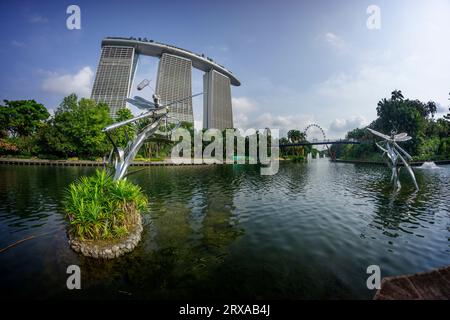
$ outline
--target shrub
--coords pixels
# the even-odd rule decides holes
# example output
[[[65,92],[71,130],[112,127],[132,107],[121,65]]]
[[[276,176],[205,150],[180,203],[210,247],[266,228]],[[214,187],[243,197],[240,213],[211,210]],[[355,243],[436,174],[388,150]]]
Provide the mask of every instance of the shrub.
[[[0,139],[0,154],[14,154],[18,152],[19,150],[19,148],[13,143],[5,139]]]
[[[103,170],[97,170],[94,176],[86,177],[82,177],[77,181],[70,185],[65,196],[64,202],[66,213],[70,223],[70,231],[74,235],[84,240],[100,240],[117,239],[127,234],[136,223],[140,213],[144,211],[147,207],[147,199],[139,187],[126,180],[121,180],[115,181]]]

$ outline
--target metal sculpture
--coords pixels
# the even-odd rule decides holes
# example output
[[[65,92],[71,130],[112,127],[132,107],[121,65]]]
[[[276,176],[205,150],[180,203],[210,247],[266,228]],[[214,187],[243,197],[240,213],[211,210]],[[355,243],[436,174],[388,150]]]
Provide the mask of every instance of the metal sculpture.
[[[175,123],[175,127],[170,132],[166,131],[167,135],[180,126],[180,120],[169,116],[169,106],[179,103],[185,100],[190,99],[204,93],[200,93],[164,104],[161,104],[159,95],[153,94],[153,102],[137,96],[132,99],[128,98],[126,101],[142,110],[147,111],[133,118],[110,125],[103,129],[113,146],[109,156],[108,163],[109,167],[113,170],[113,179],[116,180],[122,179],[126,176],[128,167],[134,159],[137,153],[146,140],[157,132],[161,124],[165,121],[167,131],[167,119],[172,118]],[[148,118],[149,123],[139,130],[134,138],[129,140],[125,148],[122,148],[118,146],[111,134],[114,130],[129,124],[135,123]],[[144,79],[138,86],[139,91],[149,85],[149,81]]]
[[[397,188],[398,191],[401,187],[399,177],[400,167],[397,168],[398,159],[400,159],[410,175],[417,191],[419,188],[413,171],[407,160],[411,160],[412,158],[404,149],[399,146],[397,142],[404,142],[413,139],[406,133],[400,133],[398,134],[394,131],[392,131],[390,136],[381,133],[372,129],[367,128],[371,133],[375,135],[384,139],[383,141],[375,143],[379,149],[383,152],[383,157],[386,161],[392,171],[391,181]],[[380,145],[384,143],[384,146]]]

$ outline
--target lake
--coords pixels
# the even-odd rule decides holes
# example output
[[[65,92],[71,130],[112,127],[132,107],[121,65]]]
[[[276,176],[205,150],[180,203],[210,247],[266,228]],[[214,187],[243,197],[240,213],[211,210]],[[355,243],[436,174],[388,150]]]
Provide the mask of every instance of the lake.
[[[162,167],[149,167],[129,176],[129,180],[140,185],[149,198],[149,212],[144,217],[144,230],[141,242],[132,253],[111,261],[97,260],[78,255],[69,248],[62,202],[65,188],[78,177],[93,173],[95,169],[79,167],[0,166],[0,249],[22,239],[33,237],[0,253],[0,284],[2,297],[46,299],[99,298],[150,299],[217,298],[279,299],[371,299],[376,292],[366,287],[368,265],[379,265],[382,277],[420,272],[450,264],[450,166],[442,166],[438,169],[415,169],[420,190],[416,193],[405,172],[401,173],[402,189],[394,193],[390,181],[390,172],[386,167],[360,164],[332,163],[324,158],[304,163],[281,162],[279,173],[273,176],[261,176],[257,165],[229,165]],[[67,267],[73,263],[81,267],[81,290],[66,289]]]

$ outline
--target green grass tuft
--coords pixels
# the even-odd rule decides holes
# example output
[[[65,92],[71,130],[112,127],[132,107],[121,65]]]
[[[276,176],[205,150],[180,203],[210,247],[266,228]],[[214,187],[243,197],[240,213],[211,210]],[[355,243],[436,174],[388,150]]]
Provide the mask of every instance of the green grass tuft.
[[[103,170],[97,170],[94,176],[86,177],[82,177],[68,187],[64,200],[65,210],[70,223],[70,232],[82,239],[99,240],[117,239],[126,235],[130,229],[134,225],[139,214],[147,209],[148,200],[141,190],[140,187],[126,180],[115,181]]]

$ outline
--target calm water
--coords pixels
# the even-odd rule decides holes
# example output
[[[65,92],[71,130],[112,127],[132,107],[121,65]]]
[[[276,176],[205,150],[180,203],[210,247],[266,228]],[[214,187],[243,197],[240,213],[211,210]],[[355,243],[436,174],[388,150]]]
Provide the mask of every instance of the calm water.
[[[151,167],[128,177],[141,186],[150,198],[149,214],[145,216],[143,240],[132,253],[113,261],[99,261],[77,255],[68,247],[61,199],[64,188],[77,177],[94,172],[89,168],[75,168],[0,166],[0,248],[30,236],[36,237],[0,253],[0,286],[2,295],[11,298],[188,298],[272,298],[311,299],[372,298],[374,292],[366,289],[367,265],[378,264],[383,276],[413,273],[450,264],[450,165],[436,170],[415,170],[421,191],[415,193],[406,175],[401,175],[403,187],[400,193],[393,193],[389,181],[389,173],[386,167],[330,163],[323,159],[304,164],[282,163],[276,176],[260,176],[258,167],[233,165],[202,167]],[[72,264],[80,265],[82,275],[82,290],[68,291],[66,287],[66,267]]]

